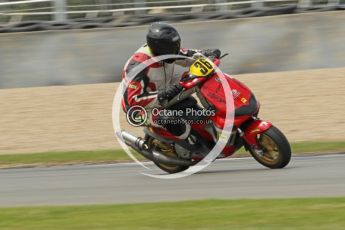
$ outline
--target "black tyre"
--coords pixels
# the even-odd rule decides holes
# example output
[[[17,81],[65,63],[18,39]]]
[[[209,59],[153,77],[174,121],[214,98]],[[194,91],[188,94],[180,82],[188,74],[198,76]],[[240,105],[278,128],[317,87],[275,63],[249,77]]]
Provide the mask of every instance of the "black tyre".
[[[188,169],[190,167],[186,166],[182,166],[172,165],[165,164],[154,162],[156,166],[163,170],[164,171],[170,174],[172,174],[184,171]]]
[[[252,149],[249,149],[252,156],[261,164],[267,167],[272,169],[283,168],[290,162],[291,156],[291,148],[289,143],[287,139],[281,131],[273,126],[265,132],[261,134],[257,137],[258,142],[261,148],[262,152],[259,152]]]
[[[25,32],[36,31],[40,31],[44,29],[44,25],[46,24],[40,21],[26,21],[24,22],[17,23],[7,27],[8,32]]]
[[[150,137],[148,141],[148,145],[152,148],[169,157],[176,158],[177,158],[177,155],[174,146],[171,146],[167,144],[161,142],[155,139]],[[155,165],[164,171],[170,174],[172,174],[180,172],[185,170],[189,168],[188,166],[184,166],[168,164],[163,164],[158,162],[154,162]]]
[[[73,28],[74,24],[75,23],[69,22],[51,22],[53,23],[46,24],[44,28],[46,30],[65,30]]]

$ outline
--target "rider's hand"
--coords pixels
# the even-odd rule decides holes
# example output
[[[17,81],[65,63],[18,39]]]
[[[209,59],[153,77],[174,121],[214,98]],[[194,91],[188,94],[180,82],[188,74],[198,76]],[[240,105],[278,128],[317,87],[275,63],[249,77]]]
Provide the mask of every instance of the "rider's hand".
[[[203,54],[199,52],[195,52],[197,53],[193,54],[192,58],[195,60],[199,59],[199,58],[203,57]]]
[[[221,51],[218,49],[205,49],[207,50],[203,50],[201,53],[207,57],[212,57],[219,58],[221,55]]]
[[[171,85],[169,86],[165,89],[159,90],[158,95],[158,100],[160,103],[166,100],[168,101],[172,99],[178,94],[182,91],[182,87],[180,85],[176,84],[175,85]]]

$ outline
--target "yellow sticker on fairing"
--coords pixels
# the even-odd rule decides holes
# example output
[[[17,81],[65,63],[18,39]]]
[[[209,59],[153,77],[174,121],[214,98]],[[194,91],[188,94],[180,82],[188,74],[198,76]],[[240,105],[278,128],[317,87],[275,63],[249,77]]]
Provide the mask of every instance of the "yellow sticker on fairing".
[[[215,70],[215,66],[213,62],[205,58],[201,57],[202,58],[199,58],[190,66],[189,73],[194,76],[199,77],[207,77],[211,75],[214,71]]]

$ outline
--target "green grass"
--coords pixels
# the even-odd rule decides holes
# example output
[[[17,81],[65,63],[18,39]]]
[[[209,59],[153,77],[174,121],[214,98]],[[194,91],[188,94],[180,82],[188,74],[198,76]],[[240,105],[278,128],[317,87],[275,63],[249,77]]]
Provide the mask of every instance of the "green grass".
[[[338,141],[324,142],[309,141],[305,142],[299,142],[291,143],[291,148],[294,155],[316,154],[325,153],[334,153],[345,152],[345,141]],[[250,155],[242,148],[238,153],[243,156],[246,155]]]
[[[0,208],[0,229],[13,230],[50,230],[54,229],[75,230],[104,230],[108,229],[125,230],[175,230],[179,229],[194,230],[227,230],[231,229],[242,230],[312,230],[330,230],[343,230],[345,225],[345,198],[308,198],[304,199],[279,199],[245,200],[211,200],[146,204],[118,205],[77,206],[57,207],[35,207],[13,208]]]
[[[341,141],[333,142],[335,141],[331,142],[301,142],[293,143],[291,144],[293,153],[318,153],[337,152],[345,152],[345,141]]]
[[[126,155],[124,151],[120,150],[100,150],[96,151],[82,151],[60,152],[33,153],[25,154],[8,154],[0,155],[0,167],[16,167],[20,166],[55,165],[67,164],[90,163],[103,163],[118,162],[131,161],[131,159]],[[292,149],[294,154],[313,153],[345,152],[345,142],[302,142],[300,143],[292,143]],[[240,150],[235,156],[245,156],[247,155],[244,150]],[[141,155],[137,154],[133,154],[140,160],[144,159]]]
[[[120,162],[129,161],[130,159],[124,151],[120,150],[99,150],[97,151],[81,151],[59,152],[46,152],[40,153],[18,154],[10,154],[0,155],[0,167],[19,165],[35,166],[36,165],[52,165],[67,164],[90,163],[115,162]],[[143,159],[143,157],[136,153],[133,154],[139,159]]]

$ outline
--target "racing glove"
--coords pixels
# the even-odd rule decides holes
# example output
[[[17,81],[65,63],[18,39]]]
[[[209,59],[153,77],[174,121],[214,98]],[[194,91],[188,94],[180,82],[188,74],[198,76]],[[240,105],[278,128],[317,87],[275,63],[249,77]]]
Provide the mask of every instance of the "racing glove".
[[[166,100],[169,101],[172,99],[182,91],[182,87],[180,85],[176,84],[175,85],[171,85],[164,89],[158,91],[158,101],[161,103]]]
[[[212,57],[219,58],[221,55],[221,51],[218,49],[205,49],[207,50],[202,50],[201,53],[207,57]]]

